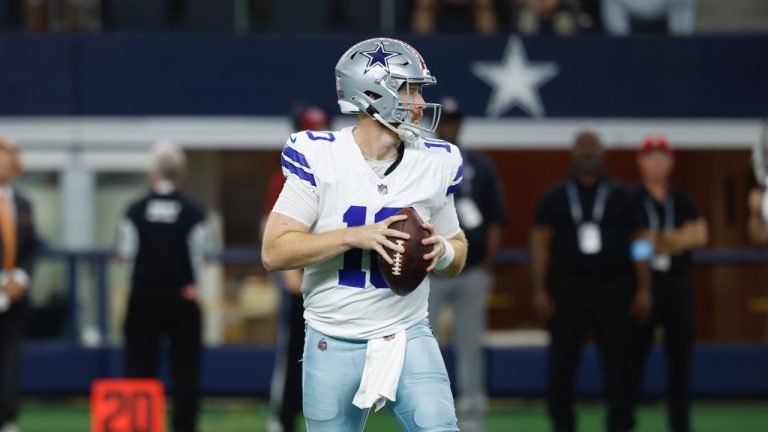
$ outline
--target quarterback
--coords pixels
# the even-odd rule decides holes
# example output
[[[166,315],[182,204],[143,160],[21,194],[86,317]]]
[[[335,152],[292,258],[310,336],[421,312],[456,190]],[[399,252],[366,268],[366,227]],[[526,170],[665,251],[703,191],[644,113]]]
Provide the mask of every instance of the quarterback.
[[[421,241],[432,250],[422,258],[431,262],[428,269],[450,277],[462,271],[468,246],[458,221],[452,195],[462,181],[462,161],[459,149],[448,142],[420,137],[423,132],[433,132],[439,120],[440,105],[423,101],[421,88],[436,83],[419,52],[400,40],[377,38],[357,43],[342,56],[335,69],[338,102],[342,113],[357,114],[357,126],[331,132],[306,131],[289,136],[280,159],[287,182],[267,221],[263,242],[262,261],[267,270],[305,268],[302,289],[307,323],[303,359],[304,413],[309,431],[361,432],[371,408],[386,407],[405,431],[458,431],[453,399],[444,363],[427,319],[429,276],[408,296],[397,296],[387,285],[379,271],[375,253],[391,264],[391,253],[405,250],[387,238],[408,239],[408,234],[387,227],[407,217],[395,213],[408,206],[418,213],[430,235]]]

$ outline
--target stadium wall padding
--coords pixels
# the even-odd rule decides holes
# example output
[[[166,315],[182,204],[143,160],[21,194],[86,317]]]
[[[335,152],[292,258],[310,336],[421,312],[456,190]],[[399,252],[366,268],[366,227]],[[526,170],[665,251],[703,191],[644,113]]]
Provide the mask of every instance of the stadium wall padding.
[[[123,351],[119,348],[72,348],[66,345],[34,343],[27,346],[24,351],[22,392],[29,395],[79,395],[88,394],[92,381],[98,378],[113,378],[121,376]],[[768,397],[768,345],[698,345],[694,350],[692,374],[693,394],[698,397]],[[267,396],[274,364],[274,350],[268,347],[246,346],[206,348],[203,359],[202,386],[205,395]],[[520,348],[487,348],[487,382],[490,395],[508,397],[538,397],[544,395],[546,382],[546,349],[542,347]],[[586,345],[579,371],[577,393],[583,396],[595,396],[601,394],[602,384],[601,370],[595,346]],[[662,352],[658,347],[651,353],[645,381],[649,396],[658,396],[664,393],[666,374]],[[444,353],[452,382],[454,381],[454,358],[449,348]],[[168,384],[168,357],[162,357],[160,371]]]
[[[0,79],[0,115],[285,115],[296,101],[314,102],[335,108],[334,66],[346,49],[360,39],[360,35],[288,36],[264,35],[120,35],[72,36],[0,35],[0,62],[4,66]],[[708,37],[653,37],[613,38],[586,36],[565,38],[541,37],[447,35],[405,38],[422,52],[432,73],[437,77],[438,85],[425,93],[428,100],[451,94],[461,101],[464,111],[471,116],[485,116],[494,89],[473,72],[478,64],[510,66],[513,58],[525,67],[516,73],[535,73],[535,67],[555,72],[551,77],[538,81],[533,90],[541,96],[542,116],[565,118],[594,117],[635,118],[717,118],[762,117],[766,115],[765,96],[768,92],[768,58],[765,54],[768,36]],[[528,115],[517,105],[500,114],[517,117]],[[513,80],[512,69],[505,69]]]

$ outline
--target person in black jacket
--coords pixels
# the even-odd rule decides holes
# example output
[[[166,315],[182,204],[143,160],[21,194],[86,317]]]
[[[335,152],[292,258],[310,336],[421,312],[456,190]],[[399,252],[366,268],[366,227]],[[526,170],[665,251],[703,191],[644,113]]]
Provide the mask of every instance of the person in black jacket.
[[[160,143],[154,150],[148,176],[152,189],[148,195],[130,205],[119,227],[117,246],[118,258],[133,261],[131,292],[124,329],[125,337],[125,371],[128,378],[156,377],[161,339],[167,337],[170,343],[171,373],[175,406],[172,423],[175,432],[192,432],[196,430],[196,420],[199,409],[199,381],[201,342],[201,314],[198,301],[199,268],[212,251],[211,237],[205,223],[205,212],[200,206],[180,193],[176,188],[185,170],[185,154],[173,143]]]
[[[22,347],[28,303],[27,297],[33,265],[37,252],[38,241],[33,221],[32,205],[11,186],[14,179],[22,170],[17,145],[8,139],[0,138],[0,262],[2,266],[0,273],[0,432],[19,432],[18,427],[14,424],[19,410],[18,393],[19,395],[22,357]]]
[[[548,191],[539,203],[531,244],[535,304],[542,316],[547,319],[549,334],[547,407],[555,432],[574,432],[576,426],[573,400],[575,395],[576,373],[587,328],[595,329],[598,348],[605,374],[605,390],[608,408],[607,432],[629,432],[634,424],[632,412],[634,389],[632,374],[631,313],[643,321],[650,311],[650,269],[648,263],[652,255],[652,245],[643,230],[629,190],[605,173],[602,164],[602,146],[596,134],[585,130],[577,135],[572,154],[572,173]]]

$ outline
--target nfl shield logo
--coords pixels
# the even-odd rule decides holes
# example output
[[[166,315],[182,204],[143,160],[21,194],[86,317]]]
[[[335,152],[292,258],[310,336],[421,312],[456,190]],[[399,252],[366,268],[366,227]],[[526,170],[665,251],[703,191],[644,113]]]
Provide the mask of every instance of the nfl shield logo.
[[[323,338],[322,338],[318,341],[317,346],[320,351],[326,351],[327,349],[327,341]]]
[[[387,194],[388,193],[388,189],[387,185],[383,184],[379,184],[378,187],[378,192],[383,195]]]

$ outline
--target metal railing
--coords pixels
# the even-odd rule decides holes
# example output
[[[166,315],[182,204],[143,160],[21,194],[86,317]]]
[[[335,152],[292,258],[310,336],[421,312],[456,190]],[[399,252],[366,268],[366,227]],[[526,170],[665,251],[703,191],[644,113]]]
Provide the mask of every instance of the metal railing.
[[[113,252],[106,250],[97,250],[79,251],[43,248],[41,257],[64,260],[66,269],[66,304],[65,335],[68,342],[74,345],[78,344],[81,318],[78,313],[78,288],[83,278],[82,272],[84,268],[90,268],[94,274],[98,330],[102,337],[110,333],[110,294],[108,276],[108,269],[114,258]],[[768,263],[768,250],[758,249],[708,249],[694,252],[694,262],[699,265],[722,265]],[[224,250],[215,257],[221,264],[247,264],[258,263],[260,259],[260,248],[229,248]],[[504,249],[498,253],[495,261],[496,265],[527,265],[530,256],[527,249]],[[85,267],[84,263],[90,266]]]

